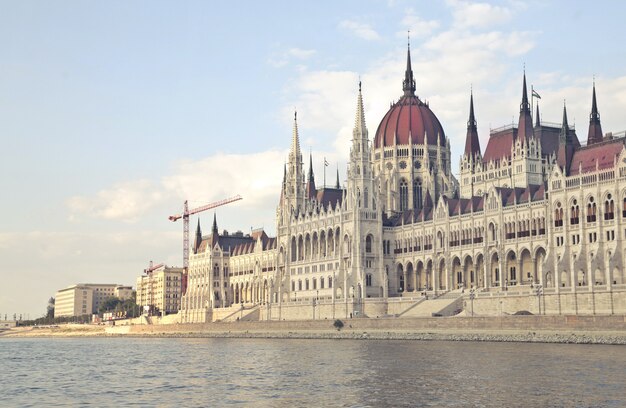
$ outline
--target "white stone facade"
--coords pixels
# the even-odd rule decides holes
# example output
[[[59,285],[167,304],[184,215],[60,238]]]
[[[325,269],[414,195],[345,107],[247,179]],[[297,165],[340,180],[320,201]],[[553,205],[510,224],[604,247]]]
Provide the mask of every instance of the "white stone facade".
[[[512,292],[532,298],[538,287],[551,298],[551,313],[561,310],[559,294],[602,294],[603,310],[615,311],[604,303],[616,292],[626,292],[626,273],[622,265],[626,250],[626,155],[623,135],[601,135],[594,90],[589,146],[581,145],[565,114],[562,125],[542,123],[537,115],[534,127],[524,86],[519,125],[493,130],[484,153],[479,148],[472,98],[466,150],[461,158],[459,181],[452,175],[450,143],[439,126],[425,126],[422,139],[412,136],[409,117],[408,139],[400,137],[402,112],[396,114],[397,127],[388,134],[388,117],[371,144],[365,120],[360,88],[346,185],[316,189],[312,169],[305,175],[296,117],[294,122],[290,152],[276,214],[277,238],[270,238],[261,230],[249,235],[218,234],[215,222],[211,235],[203,237],[198,228],[194,254],[190,257],[189,284],[182,303],[181,322],[197,322],[244,317],[258,310],[260,319],[330,318],[371,313],[385,315],[396,309],[393,298],[436,297],[453,290],[475,289],[479,298],[505,295]],[[431,114],[428,106],[415,97],[410,58],[404,83],[405,99],[390,109],[411,109]],[[597,312],[592,300],[586,300],[579,310]],[[570,298],[566,310],[572,310]]]

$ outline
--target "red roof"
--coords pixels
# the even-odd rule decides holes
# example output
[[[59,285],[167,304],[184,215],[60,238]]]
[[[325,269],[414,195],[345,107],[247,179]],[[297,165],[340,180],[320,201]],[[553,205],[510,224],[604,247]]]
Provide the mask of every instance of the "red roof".
[[[504,157],[509,158],[511,155],[511,150],[513,146],[517,131],[517,128],[509,128],[502,131],[493,133],[490,136],[483,158],[483,162],[498,161]]]
[[[615,157],[619,155],[624,147],[625,138],[618,138],[580,148],[575,151],[573,156],[569,174],[576,175],[596,171],[596,165],[599,170],[613,167],[614,163]]]
[[[394,138],[398,145],[405,145],[410,143],[408,139],[411,139],[413,144],[446,145],[445,133],[439,121],[428,105],[424,103],[416,96],[403,96],[399,101],[392,106],[382,120],[377,130],[374,142],[375,148],[394,145]]]

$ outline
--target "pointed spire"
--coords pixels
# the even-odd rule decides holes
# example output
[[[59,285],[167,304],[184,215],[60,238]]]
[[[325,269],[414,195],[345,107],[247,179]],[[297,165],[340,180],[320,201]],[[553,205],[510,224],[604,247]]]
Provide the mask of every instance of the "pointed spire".
[[[564,101],[562,126],[559,137],[559,147],[557,155],[557,161],[562,168],[565,174],[569,176],[572,158],[576,147],[578,143],[574,136],[573,132],[569,128],[565,101]]]
[[[362,93],[362,85],[360,80],[359,83],[359,89],[357,101],[357,107],[356,111],[355,120],[354,137],[356,138],[366,132],[366,126],[365,122],[363,102]]]
[[[216,218],[216,214],[214,211],[214,218],[212,228],[212,233],[214,236],[218,236],[219,235],[217,223]]]
[[[473,97],[473,91],[471,91],[470,96],[470,109],[469,118],[467,124],[467,131],[465,147],[465,155],[469,158],[473,158],[481,153],[479,140],[477,130],[477,124],[475,118],[474,112]]]
[[[307,197],[311,199],[316,197],[316,189],[313,170],[312,161],[312,153],[310,153],[310,163],[308,175],[308,179],[306,187]]]
[[[530,106],[528,98],[525,71],[524,69],[523,82],[523,90],[522,101],[520,105],[520,112],[518,126],[518,132],[517,136],[519,140],[526,143],[533,133]]]
[[[564,100],[563,113],[562,124],[560,136],[561,140],[566,141],[567,137],[568,132],[569,134],[569,129],[567,116],[566,105]]]
[[[407,51],[407,61],[405,74],[405,78],[403,82],[403,86],[404,96],[415,96],[416,87],[412,69],[411,65],[410,46],[410,42],[408,42]]]
[[[535,123],[535,127],[540,127],[541,125],[540,117],[539,102],[537,102],[536,110]]]
[[[300,149],[299,138],[297,120],[297,112],[298,111],[294,110],[294,121],[292,135],[291,153],[294,154],[299,155],[300,153]]]
[[[198,218],[195,240],[194,245],[194,253],[197,253],[202,241],[202,235],[200,223],[200,218]]]
[[[283,185],[286,181],[287,175],[287,166],[285,162],[284,164],[284,170],[283,181]]]
[[[600,121],[600,117],[597,106],[595,84],[595,79],[593,84],[592,103],[592,108],[590,116],[590,121],[587,142],[588,145],[600,142],[602,141],[603,135]]]
[[[337,165],[336,183],[336,189],[340,189],[341,188],[340,184],[339,175],[339,170]]]

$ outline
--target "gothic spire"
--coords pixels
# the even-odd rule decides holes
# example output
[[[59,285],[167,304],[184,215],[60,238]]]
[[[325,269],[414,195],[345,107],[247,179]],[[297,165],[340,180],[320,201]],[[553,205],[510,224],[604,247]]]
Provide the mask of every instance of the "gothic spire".
[[[217,237],[219,235],[218,230],[218,228],[216,218],[216,214],[214,211],[214,218],[212,228],[212,234]]]
[[[339,178],[339,170],[337,165],[336,183],[336,189],[340,189],[341,188]]]
[[[407,50],[407,61],[405,73],[405,78],[403,82],[403,86],[404,96],[415,96],[416,87],[412,69],[411,64],[410,47],[410,43],[408,43]]]
[[[359,89],[357,101],[357,107],[356,111],[355,120],[354,137],[356,138],[366,133],[366,128],[364,112],[361,81],[359,81]]]
[[[559,137],[559,146],[557,160],[559,164],[563,169],[566,175],[569,175],[572,158],[576,147],[578,143],[573,133],[569,128],[567,116],[566,106],[564,101],[562,126]]]
[[[533,130],[532,125],[532,121],[530,107],[528,100],[526,80],[525,72],[524,70],[523,81],[523,90],[522,101],[520,105],[520,112],[518,126],[518,131],[517,138],[523,142],[527,142],[532,135]]]
[[[299,138],[297,120],[297,111],[294,111],[294,121],[292,135],[291,154],[295,154],[297,156],[301,155],[300,154],[300,149]]]
[[[467,124],[467,131],[465,147],[465,155],[469,158],[473,158],[477,155],[480,155],[480,145],[477,130],[477,124],[475,118],[474,112],[473,97],[473,92],[471,92],[470,97],[470,107],[469,118]]]
[[[311,199],[316,197],[316,189],[313,170],[312,163],[312,154],[310,154],[310,163],[308,175],[308,179],[306,187],[307,197]]]
[[[593,85],[592,102],[592,108],[590,116],[590,121],[587,142],[588,145],[596,143],[601,142],[603,137],[601,125],[600,121],[600,117],[597,106],[595,84],[595,80]]]
[[[198,249],[199,248],[202,241],[202,235],[200,223],[200,219],[198,218],[197,228],[196,231],[196,235],[194,245],[194,253],[197,253]]]

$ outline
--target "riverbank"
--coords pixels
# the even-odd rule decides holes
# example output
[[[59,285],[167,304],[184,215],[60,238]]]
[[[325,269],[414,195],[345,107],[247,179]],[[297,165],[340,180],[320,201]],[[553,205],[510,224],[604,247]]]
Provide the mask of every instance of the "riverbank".
[[[280,339],[347,339],[449,341],[524,342],[543,343],[600,344],[626,345],[626,331],[621,327],[606,327],[604,319],[594,320],[597,324],[593,325],[588,321],[575,319],[565,327],[557,328],[555,324],[537,324],[537,319],[531,320],[524,315],[502,319],[495,318],[480,322],[466,318],[434,319],[434,323],[429,325],[429,319],[386,319],[382,320],[370,319],[344,320],[344,327],[340,330],[334,329],[332,321],[286,322],[248,322],[193,324],[149,325],[124,325],[112,326],[71,324],[67,325],[32,327],[19,327],[0,332],[0,338],[28,338],[41,337],[54,338],[77,337],[156,337],[179,338],[257,338]]]

